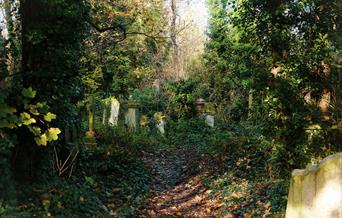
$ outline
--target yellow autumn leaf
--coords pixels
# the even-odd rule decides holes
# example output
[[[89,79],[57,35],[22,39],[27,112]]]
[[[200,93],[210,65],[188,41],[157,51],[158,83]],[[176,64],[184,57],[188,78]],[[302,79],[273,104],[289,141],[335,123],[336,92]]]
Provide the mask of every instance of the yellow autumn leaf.
[[[212,190],[208,190],[207,189],[206,194],[209,194],[213,192]]]
[[[61,132],[61,130],[57,128],[49,128],[47,132],[47,136],[49,141],[53,140],[57,140],[58,138],[58,134],[62,133]]]
[[[271,205],[271,201],[269,201],[263,206],[266,210],[270,208]]]

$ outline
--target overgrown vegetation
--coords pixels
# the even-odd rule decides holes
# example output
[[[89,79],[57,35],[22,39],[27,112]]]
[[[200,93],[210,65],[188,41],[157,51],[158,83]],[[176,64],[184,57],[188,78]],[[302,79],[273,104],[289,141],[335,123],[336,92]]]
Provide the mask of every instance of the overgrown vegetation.
[[[192,150],[190,161],[204,167],[193,171],[200,174],[209,196],[219,202],[216,206],[223,216],[232,213],[237,217],[284,213],[290,173],[294,169],[303,167],[341,150],[341,88],[342,4],[339,0],[317,1],[209,0],[207,4],[210,15],[207,40],[203,54],[191,56],[185,63],[178,37],[186,38],[181,32],[187,27],[177,29],[177,1],[146,0],[116,1],[92,0],[57,0],[53,1],[35,0],[28,1],[0,0],[2,27],[0,42],[0,217],[135,217],[142,214],[146,198],[150,197],[153,178],[143,160],[146,153],[167,152]],[[108,115],[112,113],[110,106],[113,96],[120,102],[118,125],[108,124]],[[137,129],[129,128],[124,115],[132,103],[137,109]],[[215,117],[214,128],[206,124],[207,114]],[[204,110],[198,110],[199,98],[206,100]],[[156,127],[165,121],[165,134]]]

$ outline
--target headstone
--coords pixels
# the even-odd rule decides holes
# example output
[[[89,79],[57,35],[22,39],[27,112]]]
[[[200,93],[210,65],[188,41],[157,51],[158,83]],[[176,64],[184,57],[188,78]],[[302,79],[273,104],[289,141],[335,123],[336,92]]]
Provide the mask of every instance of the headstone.
[[[164,135],[165,133],[165,127],[166,123],[163,119],[160,123],[156,124],[156,126],[160,133]]]
[[[159,93],[161,92],[161,87],[160,80],[158,79],[156,79],[153,83],[152,87]]]
[[[206,115],[205,118],[206,124],[211,127],[213,128],[214,126],[214,116],[210,115]]]
[[[156,126],[158,130],[161,134],[165,134],[165,126],[166,124],[165,117],[162,112],[156,112],[154,115],[155,123],[156,121]]]
[[[137,126],[137,109],[138,105],[130,98],[128,105],[128,110],[125,115],[125,123],[128,128],[128,129],[130,132],[134,132],[136,130]]]
[[[297,170],[299,169],[293,171],[291,180],[286,212],[286,218],[342,218],[342,153],[337,153],[326,158],[318,164],[310,166],[305,169]]]
[[[71,127],[65,127],[65,141],[67,144],[76,143],[77,143],[78,139],[77,128],[75,126],[71,125]]]
[[[117,126],[118,124],[118,120],[119,114],[120,104],[118,100],[114,98],[111,98],[111,105],[110,116],[108,122],[111,126]]]

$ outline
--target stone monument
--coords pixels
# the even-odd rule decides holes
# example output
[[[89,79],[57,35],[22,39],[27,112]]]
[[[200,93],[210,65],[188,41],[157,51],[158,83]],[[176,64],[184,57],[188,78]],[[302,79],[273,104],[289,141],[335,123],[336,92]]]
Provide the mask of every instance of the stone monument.
[[[111,100],[111,107],[109,119],[108,121],[109,125],[113,126],[117,126],[118,124],[118,120],[119,114],[120,104],[118,100],[116,98],[112,97]]]
[[[286,218],[342,218],[342,153],[337,153],[326,158],[318,164],[309,166],[305,169],[298,169],[293,171],[291,180],[286,212]]]
[[[155,123],[156,121],[156,126],[158,130],[161,134],[165,134],[165,126],[166,124],[165,117],[162,112],[156,112],[154,115]]]
[[[130,132],[134,132],[136,130],[137,126],[137,112],[138,104],[135,102],[134,101],[130,95],[130,98],[128,104],[128,110],[125,115],[125,124]]]

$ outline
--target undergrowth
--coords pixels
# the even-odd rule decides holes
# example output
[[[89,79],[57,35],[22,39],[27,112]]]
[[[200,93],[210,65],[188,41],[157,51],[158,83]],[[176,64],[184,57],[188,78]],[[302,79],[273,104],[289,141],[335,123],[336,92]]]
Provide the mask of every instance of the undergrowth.
[[[149,190],[149,182],[150,178],[142,163],[135,158],[130,157],[124,154],[114,154],[109,152],[105,149],[99,149],[95,151],[82,151],[77,162],[73,175],[69,178],[61,178],[53,175],[48,179],[39,179],[39,182],[35,182],[30,184],[21,184],[18,189],[18,205],[15,209],[5,205],[0,205],[0,214],[5,217],[18,217],[108,217],[112,216],[119,217],[135,217],[137,209],[141,206]]]

